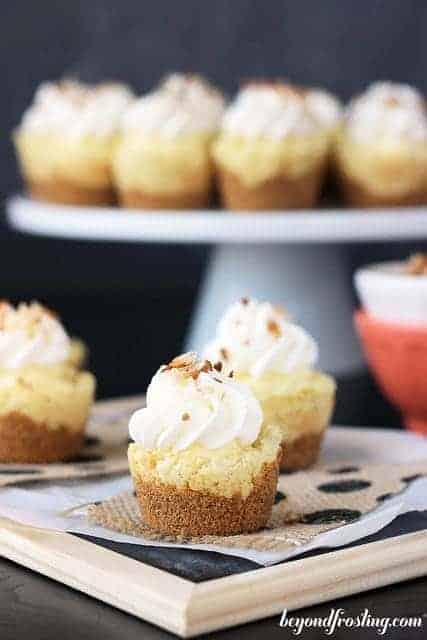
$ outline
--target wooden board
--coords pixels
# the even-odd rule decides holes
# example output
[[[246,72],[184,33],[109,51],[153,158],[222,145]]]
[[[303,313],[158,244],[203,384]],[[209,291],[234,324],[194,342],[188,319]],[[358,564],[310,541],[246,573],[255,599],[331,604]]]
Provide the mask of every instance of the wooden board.
[[[68,534],[52,532],[23,526],[6,519],[0,519],[0,555],[129,613],[146,620],[183,637],[188,637],[281,613],[284,607],[291,610],[323,602],[427,574],[427,530],[418,531],[344,549],[290,561],[266,568],[258,568],[229,576],[197,582],[186,579],[90,541]],[[162,549],[162,555],[172,550]]]

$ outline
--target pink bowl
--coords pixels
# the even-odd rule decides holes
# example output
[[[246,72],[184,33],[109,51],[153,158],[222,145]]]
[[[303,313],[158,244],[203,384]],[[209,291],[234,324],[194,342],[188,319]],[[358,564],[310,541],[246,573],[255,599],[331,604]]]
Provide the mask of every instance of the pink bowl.
[[[399,408],[403,415],[405,426],[409,429],[427,435],[427,327],[401,325],[376,319],[363,310],[355,312],[355,324],[364,348],[365,353],[374,375],[383,392],[395,406]]]

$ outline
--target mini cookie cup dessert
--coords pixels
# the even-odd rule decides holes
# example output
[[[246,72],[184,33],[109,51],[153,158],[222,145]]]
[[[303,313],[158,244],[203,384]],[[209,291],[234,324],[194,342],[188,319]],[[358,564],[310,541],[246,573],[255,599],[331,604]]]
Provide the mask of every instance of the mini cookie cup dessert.
[[[129,464],[144,522],[157,531],[176,536],[230,535],[255,531],[265,526],[270,516],[276,491],[278,472],[277,458],[280,441],[280,429],[271,425],[262,425],[262,413],[260,405],[249,389],[214,369],[208,361],[198,362],[195,354],[189,353],[175,358],[169,365],[161,367],[154,377],[147,391],[147,407],[139,410],[132,416],[129,427],[130,435],[135,442],[129,446]]]
[[[85,425],[93,402],[96,379],[89,373],[78,370],[70,361],[72,353],[72,343],[60,322],[51,312],[37,303],[21,304],[16,308],[3,301],[0,305],[0,462],[17,463],[44,463],[62,461],[74,457],[80,449],[83,441]]]
[[[116,83],[105,83],[92,86],[69,80],[56,83],[44,83],[37,90],[33,103],[24,114],[21,123],[15,131],[13,137],[22,174],[29,193],[36,199],[67,204],[88,205],[109,205],[115,202],[115,194],[112,182],[111,167],[113,150],[116,144],[119,118],[132,99],[132,93],[126,86]]]
[[[425,204],[427,199],[427,115],[424,97],[419,92],[410,86],[385,82],[372,84],[364,93],[352,100],[348,107],[341,132],[338,137],[335,154],[336,171],[341,190],[347,203],[354,206],[368,207],[383,206],[407,206]]]
[[[335,402],[336,383],[332,378],[314,368],[318,354],[317,345],[311,336],[300,327],[292,323],[284,310],[269,303],[260,303],[254,299],[244,298],[226,311],[218,326],[217,337],[206,348],[204,355],[222,368],[225,373],[233,370],[235,379],[247,385],[258,399],[262,407],[265,423],[278,425],[281,430],[281,453],[279,461],[281,471],[292,471],[309,467],[317,460],[325,431],[330,422]]]
[[[121,124],[121,140],[114,157],[114,178],[122,205],[130,208],[153,209],[189,209],[204,208],[210,204],[213,184],[213,170],[209,152],[210,144],[217,130],[224,108],[224,98],[220,92],[199,76],[187,74],[172,74],[154,91],[137,99],[124,114]]]
[[[227,110],[222,121],[221,132],[212,149],[223,204],[231,210],[263,210],[305,208],[313,206],[318,200],[328,163],[333,137],[339,120],[340,106],[333,96],[324,91],[304,89],[280,82],[252,82],[242,89]]]

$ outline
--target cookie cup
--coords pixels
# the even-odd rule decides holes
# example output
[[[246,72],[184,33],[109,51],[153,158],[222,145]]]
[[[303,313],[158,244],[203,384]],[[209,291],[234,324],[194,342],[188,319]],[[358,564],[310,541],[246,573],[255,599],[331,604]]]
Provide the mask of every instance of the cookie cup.
[[[126,207],[144,209],[188,209],[205,208],[210,204],[213,178],[213,171],[209,153],[210,135],[187,135],[169,139],[163,137],[141,136],[129,133],[123,136],[114,156],[113,168],[115,183],[121,204]]]
[[[245,138],[223,133],[214,144],[212,152],[215,164],[219,189],[224,207],[233,210],[268,210],[309,208],[316,204],[320,194],[328,162],[329,138],[325,133],[313,136],[287,138],[283,140],[275,140],[263,137],[253,138]]]
[[[279,425],[281,432],[281,444],[279,458],[280,470],[286,472],[307,468],[317,461],[326,428],[330,423],[335,404],[336,383],[329,375],[314,371],[289,374],[266,373],[260,377],[254,378],[246,374],[237,374],[236,378],[250,387],[262,406],[265,422]]]
[[[255,531],[265,526],[270,516],[276,490],[278,473],[277,457],[281,438],[278,427],[266,426],[252,445],[243,445],[237,440],[217,449],[208,449],[198,444],[179,451],[171,449],[148,450],[136,443],[129,445],[129,462],[136,493],[144,522],[161,533],[176,536],[230,535]]]
[[[37,200],[78,205],[110,205],[116,201],[111,175],[111,162],[116,139],[112,137],[102,138],[93,136],[79,137],[52,135],[38,135],[17,130],[13,137],[21,172],[29,194]]]
[[[394,145],[365,143],[353,140],[342,131],[337,138],[335,153],[335,169],[339,186],[345,200],[348,205],[362,207],[415,206],[425,204],[427,200],[427,147],[422,143],[407,145],[403,143]]]
[[[54,366],[33,365],[19,370],[0,369],[0,462],[21,463],[40,463],[57,462],[69,459],[75,456],[81,448],[85,427],[94,396],[95,386],[95,379],[90,373],[77,371],[75,368],[64,365]]]

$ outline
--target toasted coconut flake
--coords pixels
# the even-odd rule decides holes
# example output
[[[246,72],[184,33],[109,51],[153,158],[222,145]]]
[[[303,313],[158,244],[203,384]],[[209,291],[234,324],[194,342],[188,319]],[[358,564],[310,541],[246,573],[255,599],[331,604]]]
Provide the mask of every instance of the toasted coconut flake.
[[[207,360],[202,361],[204,362],[196,363],[195,365],[189,372],[191,376],[193,379],[197,379],[201,372],[210,373],[213,369],[211,362]]]
[[[270,333],[275,337],[277,338],[281,336],[282,332],[280,327],[278,323],[274,320],[269,320],[267,324],[267,328]]]
[[[399,100],[395,97],[397,96],[390,96],[384,101],[386,106],[394,108],[399,106]]]
[[[406,263],[405,268],[405,273],[409,275],[427,275],[427,253],[416,253],[411,256]]]
[[[286,79],[278,78],[274,79],[258,78],[254,78],[244,83],[242,87],[247,88],[270,89],[282,95],[286,98],[296,98],[300,99],[304,98],[308,91],[308,89],[302,86],[297,85],[290,82]]]
[[[291,318],[291,315],[287,309],[287,308],[281,305],[275,304],[273,307],[274,311],[280,316],[284,318],[289,319]]]
[[[194,352],[189,352],[174,358],[168,365],[164,365],[160,370],[163,372],[177,369],[185,376],[190,377],[196,380],[201,372],[211,372],[213,369],[211,362],[207,360],[199,362],[197,360],[197,354]]]
[[[167,366],[166,364],[164,370],[179,369],[184,369],[196,366],[197,360],[197,356],[195,352],[187,352],[176,357],[172,359],[172,360]]]

